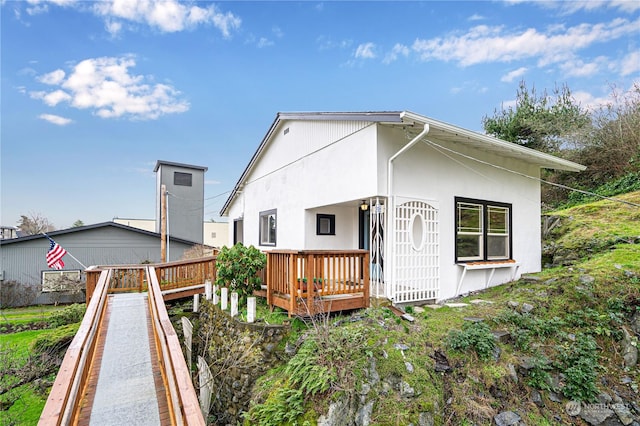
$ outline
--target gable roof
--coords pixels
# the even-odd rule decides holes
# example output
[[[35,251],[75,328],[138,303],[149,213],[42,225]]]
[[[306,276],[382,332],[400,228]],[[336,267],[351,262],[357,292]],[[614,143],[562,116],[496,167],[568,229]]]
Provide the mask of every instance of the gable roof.
[[[427,137],[431,136],[444,141],[459,143],[503,156],[517,159],[535,164],[541,168],[545,168],[570,171],[584,171],[585,166],[545,153],[524,147],[520,145],[466,129],[408,111],[384,111],[382,112],[293,112],[285,113],[279,112],[259,145],[222,208],[220,213],[223,217],[228,208],[237,195],[243,183],[270,142],[273,134],[281,122],[289,120],[312,121],[361,121],[402,125],[429,125],[429,130]]]
[[[51,231],[46,234],[52,238],[61,235],[83,232],[88,230],[99,229],[109,227],[116,228],[145,235],[161,238],[161,234],[144,230],[138,228],[132,227],[114,222],[104,222],[96,224],[69,228],[63,230]],[[0,240],[0,245],[4,245],[23,242],[43,238],[47,238],[42,234],[37,234],[4,240]],[[195,245],[199,243],[175,237],[168,236],[171,241],[191,245]]]

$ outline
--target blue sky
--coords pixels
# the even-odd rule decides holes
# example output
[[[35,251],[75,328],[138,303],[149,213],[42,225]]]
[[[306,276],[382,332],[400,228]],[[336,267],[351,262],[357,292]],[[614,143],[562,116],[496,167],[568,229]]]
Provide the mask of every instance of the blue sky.
[[[482,118],[503,105],[512,105],[520,80],[539,91],[566,84],[584,108],[607,102],[613,86],[624,91],[640,80],[640,1],[532,2],[527,1],[371,2],[311,1],[253,2],[178,2],[174,0],[112,0],[96,2],[69,0],[0,1],[1,23],[1,224],[15,226],[21,214],[45,216],[60,230],[81,219],[87,225],[120,218],[155,218],[155,161],[164,160],[208,167],[205,191],[205,219],[216,218],[228,192],[233,186],[279,111],[383,111],[407,110],[481,132]]]

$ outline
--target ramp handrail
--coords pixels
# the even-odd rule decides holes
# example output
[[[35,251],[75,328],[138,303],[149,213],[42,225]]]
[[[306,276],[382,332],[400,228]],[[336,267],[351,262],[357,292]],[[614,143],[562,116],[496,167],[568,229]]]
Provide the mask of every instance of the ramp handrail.
[[[205,423],[193,385],[190,373],[184,358],[178,337],[168,315],[164,302],[161,289],[154,266],[148,266],[147,271],[149,297],[149,308],[157,351],[168,401],[172,424],[183,425],[205,425]]]
[[[67,425],[72,423],[76,417],[82,390],[87,382],[91,364],[97,341],[98,329],[105,311],[109,283],[112,273],[110,269],[101,272],[94,292],[94,296],[88,306],[80,326],[66,353],[40,418],[38,425],[44,426],[53,425]]]

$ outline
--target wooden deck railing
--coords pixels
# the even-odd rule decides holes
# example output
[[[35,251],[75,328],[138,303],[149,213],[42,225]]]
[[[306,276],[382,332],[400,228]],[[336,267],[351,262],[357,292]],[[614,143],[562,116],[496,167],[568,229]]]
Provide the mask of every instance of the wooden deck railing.
[[[332,296],[346,296],[361,294],[363,302],[368,307],[369,295],[369,252],[365,250],[326,251],[322,250],[302,251],[275,250],[267,252],[267,304],[281,306],[283,296],[286,296],[288,306],[284,307],[291,313],[300,311],[299,306],[301,300],[308,307],[313,305],[316,297],[326,298]]]
[[[171,262],[153,265],[155,269],[157,279],[163,291],[178,288],[194,285],[204,284],[205,280],[215,281],[216,271],[216,257],[212,256],[204,258]]]
[[[153,267],[162,291],[180,289],[187,287],[200,286],[204,287],[205,280],[215,281],[216,271],[216,256],[203,258],[148,265]],[[148,284],[146,276],[146,265],[134,265],[92,266],[86,270],[86,300],[89,304],[101,272],[108,269],[113,271],[113,278],[109,286],[109,293],[146,291]],[[189,292],[173,293],[177,297],[189,296]],[[166,295],[164,300],[169,300],[175,297]],[[194,289],[191,294],[202,292],[198,289]]]
[[[152,319],[152,326],[164,383],[172,421],[176,425],[205,425],[199,403],[191,380],[191,376],[183,355],[178,337],[168,315],[163,299],[162,290],[157,278],[158,272],[152,265],[148,269],[149,285],[149,301],[150,315]]]
[[[88,305],[85,315],[77,332],[66,353],[41,416],[38,424],[42,426],[72,424],[75,419],[81,396],[89,376],[91,363],[97,342],[98,329],[104,315],[111,272],[110,270],[101,271],[94,287],[95,296]]]

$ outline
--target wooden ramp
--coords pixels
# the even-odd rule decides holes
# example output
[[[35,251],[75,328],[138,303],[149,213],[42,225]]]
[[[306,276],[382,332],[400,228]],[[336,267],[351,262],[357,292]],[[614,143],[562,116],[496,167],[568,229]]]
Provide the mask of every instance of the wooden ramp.
[[[148,297],[146,293],[125,293],[109,295],[105,314],[102,321],[90,376],[80,404],[79,425],[122,425],[126,424],[145,425],[170,425],[170,419],[167,400],[157,355],[149,313]]]
[[[95,281],[85,315],[77,333],[67,351],[39,421],[38,425],[179,425],[204,426],[205,423],[178,338],[166,310],[158,277],[167,276],[156,271],[154,266],[112,267],[101,270]],[[192,284],[179,276],[187,284]]]

